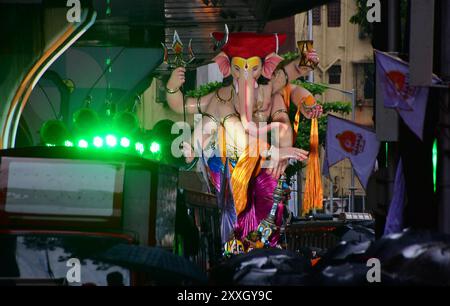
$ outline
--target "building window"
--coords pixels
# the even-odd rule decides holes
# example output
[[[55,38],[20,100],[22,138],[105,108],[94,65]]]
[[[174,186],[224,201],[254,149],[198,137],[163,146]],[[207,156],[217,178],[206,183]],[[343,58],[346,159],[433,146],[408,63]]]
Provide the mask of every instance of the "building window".
[[[367,105],[371,105],[373,102],[375,90],[374,76],[375,72],[373,63],[363,62],[355,62],[353,67],[354,75],[353,77],[354,81],[354,85],[356,90],[357,96],[357,100],[362,104]]]
[[[374,97],[375,88],[374,79],[374,64],[372,64],[366,63],[368,64],[364,64],[364,99],[368,100],[369,99],[373,99]]]
[[[329,77],[329,84],[340,84],[341,82],[341,65],[332,65],[328,71]]]
[[[341,4],[340,0],[336,0],[327,4],[327,11],[328,27],[340,27],[341,21]]]
[[[312,21],[313,25],[320,25],[321,23],[321,7],[316,7],[312,9]]]

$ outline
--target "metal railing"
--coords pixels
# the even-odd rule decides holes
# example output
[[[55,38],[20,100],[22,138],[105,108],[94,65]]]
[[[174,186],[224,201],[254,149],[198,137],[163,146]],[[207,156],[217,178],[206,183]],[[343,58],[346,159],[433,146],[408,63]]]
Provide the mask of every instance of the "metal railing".
[[[363,213],[366,209],[366,196],[364,195],[357,196],[357,195],[354,196],[354,200],[351,199],[351,195],[346,195],[348,196],[330,198],[330,197],[324,199],[323,201],[324,213],[329,214],[337,214],[345,212],[359,212]],[[350,204],[353,203],[353,205]]]

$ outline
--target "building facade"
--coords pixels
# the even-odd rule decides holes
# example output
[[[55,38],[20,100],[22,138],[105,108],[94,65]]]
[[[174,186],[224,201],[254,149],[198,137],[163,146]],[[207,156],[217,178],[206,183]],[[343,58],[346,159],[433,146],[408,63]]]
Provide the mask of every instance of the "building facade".
[[[314,74],[314,82],[326,84],[339,89],[349,91],[354,88],[356,92],[356,105],[355,112],[356,122],[370,127],[374,125],[372,119],[373,109],[373,94],[374,90],[373,75],[373,49],[369,38],[365,37],[361,31],[359,25],[353,24],[348,21],[357,11],[356,0],[336,0],[325,5],[312,9],[313,21],[313,35],[314,47],[317,51],[320,58],[320,63]],[[307,39],[308,24],[307,13],[302,13],[295,16],[296,29],[295,33],[297,41]],[[325,92],[322,98],[323,102],[342,101],[351,101],[351,96],[330,89]]]

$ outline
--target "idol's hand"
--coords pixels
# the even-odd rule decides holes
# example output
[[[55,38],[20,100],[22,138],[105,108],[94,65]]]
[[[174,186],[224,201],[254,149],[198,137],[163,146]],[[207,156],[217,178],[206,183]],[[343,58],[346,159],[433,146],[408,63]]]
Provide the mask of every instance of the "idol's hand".
[[[305,55],[307,60],[311,61],[313,63],[314,67],[318,65],[319,63],[319,58],[316,52],[316,50],[312,49],[312,51],[306,53]],[[308,75],[312,70],[313,72],[313,67],[305,66],[297,66],[297,69],[300,75],[304,77],[308,76]]]
[[[308,119],[312,119],[319,118],[323,113],[323,109],[321,105],[320,104],[316,104],[311,110],[307,110],[306,113],[306,115]]]
[[[288,165],[288,160],[283,160],[276,163],[272,163],[270,168],[267,169],[267,173],[273,177],[273,178],[278,180],[280,177],[285,171]]]
[[[315,49],[310,50],[312,51],[306,53],[306,56],[308,60],[312,61],[315,65],[316,67],[319,63],[319,57]]]
[[[287,161],[290,159],[294,159],[299,161],[303,161],[308,158],[309,152],[295,147],[287,147],[279,148],[271,146],[269,150],[262,152],[261,156],[269,161],[271,166],[277,166],[280,161]]]
[[[167,88],[172,90],[176,90],[182,86],[185,82],[185,75],[186,69],[183,67],[179,67],[175,69],[174,69],[172,73],[170,78],[167,83]]]
[[[303,161],[307,159],[308,157],[309,152],[306,151],[298,148],[292,147],[284,147],[274,151],[278,151],[278,160],[282,161],[286,161],[290,159],[294,159],[299,161]],[[276,159],[277,154],[274,154],[274,155]]]
[[[279,179],[281,175],[285,172],[286,168],[287,168],[289,159],[294,159],[300,161],[305,161],[308,157],[308,152],[298,148],[293,147],[279,148],[275,148],[273,146],[267,155],[270,156],[270,161],[266,171],[275,179]]]

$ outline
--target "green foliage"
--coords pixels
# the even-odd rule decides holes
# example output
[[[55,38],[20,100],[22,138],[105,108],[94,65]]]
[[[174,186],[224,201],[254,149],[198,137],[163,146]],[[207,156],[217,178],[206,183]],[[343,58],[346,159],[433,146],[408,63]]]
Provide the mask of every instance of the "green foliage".
[[[325,114],[328,113],[346,114],[350,114],[351,112],[351,102],[334,101],[336,102],[325,103],[321,104],[323,108]]]
[[[351,113],[351,102],[344,102],[336,101],[338,102],[321,103],[319,100],[318,102],[323,108],[323,115],[318,119],[319,133],[319,143],[323,146],[325,140],[327,124],[327,114],[330,113],[340,114],[342,115]],[[296,142],[295,144],[296,146],[305,150],[309,150],[309,141],[310,137],[311,121],[303,116],[301,116]],[[296,108],[295,106],[291,106],[290,113],[291,123],[295,116]]]
[[[285,61],[292,61],[298,58],[299,56],[300,55],[296,52],[288,51],[290,52],[285,53],[281,55],[280,55],[283,59]]]
[[[351,16],[350,20],[350,23],[357,24],[360,26],[360,37],[363,38],[368,37],[372,37],[373,31],[373,24],[368,22],[367,17],[367,13],[369,8],[367,5],[367,0],[356,0],[357,11],[355,15]]]
[[[200,87],[193,90],[188,91],[185,95],[186,97],[190,97],[197,98],[207,95],[210,93],[215,91],[223,86],[223,83],[219,82],[212,82],[205,84],[200,86]]]
[[[368,0],[355,0],[357,8],[357,11],[355,15],[351,16],[350,23],[356,24],[360,25],[360,37],[363,38],[367,37],[371,38],[373,34],[373,23],[369,23],[367,20],[367,13],[370,8],[366,5]],[[400,0],[400,9],[401,29],[402,43],[404,40],[404,35],[407,33],[406,28],[407,17],[408,7],[408,0]]]
[[[292,51],[285,53],[281,55],[280,55],[283,59],[283,60],[278,66],[278,68],[281,68],[300,57],[300,55],[296,52],[290,52]]]
[[[323,94],[326,90],[327,89],[326,86],[318,83],[310,83],[298,80],[295,80],[291,82],[292,84],[300,86],[304,88],[310,92],[313,96]]]

